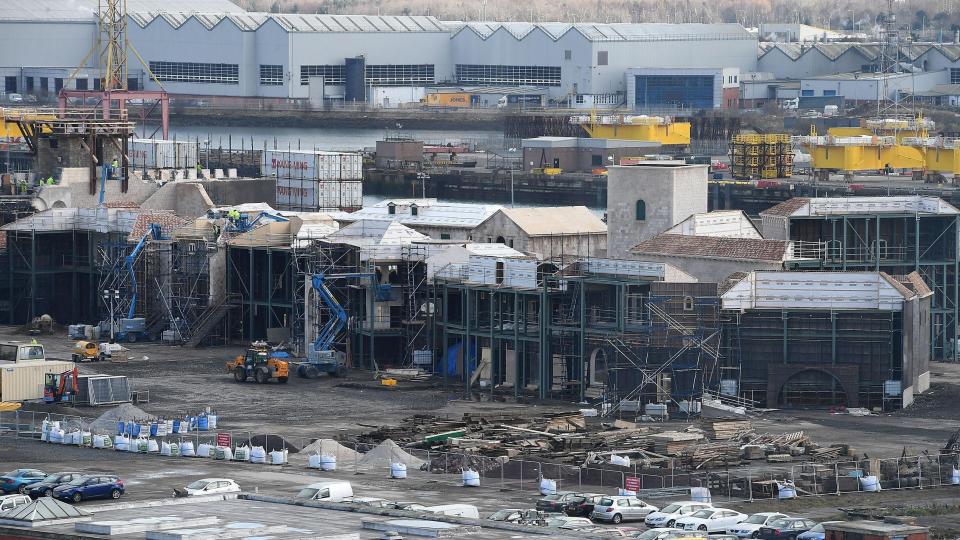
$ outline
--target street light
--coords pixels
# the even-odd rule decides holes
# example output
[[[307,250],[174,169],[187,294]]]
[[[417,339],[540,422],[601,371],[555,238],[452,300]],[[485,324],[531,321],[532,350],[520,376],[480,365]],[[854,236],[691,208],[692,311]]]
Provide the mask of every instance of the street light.
[[[426,180],[430,179],[430,175],[424,172],[417,172],[417,179],[421,180],[422,188],[422,198],[426,200],[425,190],[425,186]]]
[[[103,296],[105,303],[107,303],[109,307],[110,325],[110,343],[114,343],[115,339],[115,305],[118,300],[119,302],[120,295],[120,291],[116,289],[105,289],[103,292]]]

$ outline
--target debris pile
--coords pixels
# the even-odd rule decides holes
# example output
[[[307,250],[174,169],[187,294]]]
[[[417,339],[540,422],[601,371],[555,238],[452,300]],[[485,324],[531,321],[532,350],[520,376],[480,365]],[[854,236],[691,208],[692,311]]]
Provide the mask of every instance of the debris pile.
[[[117,424],[121,421],[148,422],[154,420],[154,416],[129,403],[124,403],[103,413],[95,420],[91,423],[89,427],[91,431],[102,433],[115,433],[117,429]]]

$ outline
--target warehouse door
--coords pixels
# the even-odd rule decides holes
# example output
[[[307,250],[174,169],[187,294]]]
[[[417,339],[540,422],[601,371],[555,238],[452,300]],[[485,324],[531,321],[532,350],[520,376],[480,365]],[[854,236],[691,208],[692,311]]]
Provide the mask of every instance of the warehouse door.
[[[788,379],[781,388],[779,399],[779,403],[784,406],[801,407],[823,407],[847,405],[847,395],[840,382],[832,375],[822,370],[808,369],[797,373]]]

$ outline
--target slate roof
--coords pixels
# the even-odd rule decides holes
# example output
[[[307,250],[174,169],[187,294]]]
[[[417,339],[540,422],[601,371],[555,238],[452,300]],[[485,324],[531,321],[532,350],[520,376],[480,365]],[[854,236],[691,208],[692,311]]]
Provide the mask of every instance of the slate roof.
[[[779,240],[694,236],[670,234],[661,234],[639,244],[630,250],[633,254],[644,255],[661,255],[700,258],[708,258],[782,262],[789,253],[790,241]]]
[[[796,197],[778,204],[766,210],[760,212],[760,216],[783,217],[790,217],[799,209],[809,203],[810,199],[802,197]]]

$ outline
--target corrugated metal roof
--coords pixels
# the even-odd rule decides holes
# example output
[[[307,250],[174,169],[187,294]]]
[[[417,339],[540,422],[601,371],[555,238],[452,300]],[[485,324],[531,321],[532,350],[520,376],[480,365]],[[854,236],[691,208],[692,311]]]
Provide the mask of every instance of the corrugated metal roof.
[[[728,211],[715,211],[704,213],[694,214],[665,232],[669,234],[679,234],[689,236],[707,236],[737,238],[750,238],[759,239],[763,237],[748,216],[742,210],[730,210]]]
[[[394,32],[441,32],[445,33],[449,30],[435,18],[427,16],[380,16],[346,15],[295,14],[233,13],[182,11],[170,10],[164,11],[151,10],[129,15],[138,26],[145,27],[160,18],[177,29],[191,19],[195,19],[207,28],[213,28],[225,20],[232,23],[244,31],[254,31],[271,20],[288,32],[333,32],[337,33],[352,32],[360,33],[377,32],[381,33]]]
[[[588,234],[598,234],[607,232],[607,225],[585,206],[569,206],[565,207],[544,207],[504,208],[499,211],[512,221],[529,236],[542,236]]]
[[[468,29],[484,40],[500,30],[507,32],[520,41],[534,31],[541,31],[555,41],[570,31],[578,32],[590,41],[678,41],[701,40],[752,40],[757,39],[740,25],[732,23],[707,24],[693,23],[674,24],[666,23],[575,23],[481,22],[450,22],[444,23],[455,33]]]
[[[0,20],[43,21],[93,21],[98,8],[98,0],[1,0],[0,5]],[[243,9],[228,0],[127,0],[128,12],[184,12],[243,13]]]
[[[759,47],[759,56],[763,56],[775,50],[779,51],[789,58],[795,61],[804,55],[816,52],[831,60],[835,60],[849,51],[854,51],[867,60],[872,61],[879,57],[881,50],[881,45],[876,43],[858,43],[840,42],[818,43],[782,43],[760,42]],[[899,53],[903,59],[913,62],[931,50],[935,50],[951,61],[960,60],[960,44],[909,43],[900,46]]]
[[[938,197],[926,196],[894,196],[892,197],[842,197],[820,198],[795,198],[779,204],[765,211],[761,212],[761,216],[786,217],[806,217],[810,216],[895,213],[900,214],[933,214],[954,215],[960,213],[958,209]]]
[[[351,214],[337,217],[338,221],[349,223],[364,220],[396,221],[410,227],[424,226],[439,227],[462,228],[473,229],[502,207],[498,205],[483,204],[439,202],[435,199],[391,199],[379,202],[375,205],[365,207]],[[417,215],[413,215],[410,208],[415,205],[417,209]],[[395,214],[389,214],[390,204],[394,205]]]

